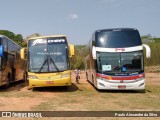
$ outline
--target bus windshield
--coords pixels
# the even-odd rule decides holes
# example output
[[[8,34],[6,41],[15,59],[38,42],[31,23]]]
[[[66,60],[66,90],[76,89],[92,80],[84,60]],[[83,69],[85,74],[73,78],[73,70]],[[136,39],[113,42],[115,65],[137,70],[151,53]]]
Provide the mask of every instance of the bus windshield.
[[[144,71],[143,70],[143,52],[141,51],[137,51],[135,52],[119,53],[111,53],[101,52],[97,52],[97,60],[98,72],[102,73],[111,74],[115,74],[113,75],[120,74],[130,74],[138,72],[137,73]]]
[[[67,42],[65,38],[47,38],[43,39],[45,38],[41,39],[30,40],[28,45],[29,51],[28,58],[29,56],[29,71],[32,72],[52,72],[63,71],[69,69],[68,52],[68,47]]]
[[[96,47],[114,48],[121,48],[130,47],[142,45],[141,39],[138,31],[136,30],[116,30],[112,31],[106,30],[107,31],[103,30],[105,31],[98,31],[96,34]]]

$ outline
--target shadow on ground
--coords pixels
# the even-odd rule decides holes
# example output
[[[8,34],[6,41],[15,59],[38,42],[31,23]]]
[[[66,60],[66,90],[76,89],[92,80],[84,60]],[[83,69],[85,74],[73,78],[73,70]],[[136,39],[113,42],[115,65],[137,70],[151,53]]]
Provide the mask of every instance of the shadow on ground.
[[[1,86],[0,88],[0,92],[4,92],[13,91],[19,91],[25,87],[26,87],[26,81],[25,83],[22,79],[21,81],[17,81],[13,83],[10,84],[10,86],[6,88],[5,86]]]
[[[40,87],[34,88],[31,90],[38,92],[74,92],[80,89],[78,88],[73,82],[71,86],[60,86],[46,87]]]

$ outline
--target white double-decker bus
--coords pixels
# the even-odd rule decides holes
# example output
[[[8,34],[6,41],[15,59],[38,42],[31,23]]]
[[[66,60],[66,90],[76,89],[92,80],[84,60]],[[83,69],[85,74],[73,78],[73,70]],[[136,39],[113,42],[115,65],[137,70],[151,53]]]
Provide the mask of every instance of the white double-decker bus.
[[[97,89],[116,90],[145,90],[145,82],[144,63],[144,58],[143,47],[147,48],[146,49],[146,57],[149,58],[151,54],[151,52],[150,47],[144,44],[142,44],[141,40],[140,35],[137,29],[129,28],[117,28],[113,29],[108,29],[98,30],[94,32],[91,39],[89,43],[89,54],[86,56],[85,61],[86,77],[88,81],[94,85]]]

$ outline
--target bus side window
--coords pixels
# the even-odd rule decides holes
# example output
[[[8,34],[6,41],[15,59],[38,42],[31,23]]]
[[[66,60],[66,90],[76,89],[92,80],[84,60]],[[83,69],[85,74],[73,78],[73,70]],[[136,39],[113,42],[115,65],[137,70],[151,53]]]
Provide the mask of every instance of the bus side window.
[[[4,46],[4,51],[8,51],[7,45],[8,47],[7,42],[8,41],[5,37],[2,42],[3,48]]]
[[[1,66],[2,68],[0,69],[4,70],[7,64],[7,52],[4,52],[4,55],[1,59]]]

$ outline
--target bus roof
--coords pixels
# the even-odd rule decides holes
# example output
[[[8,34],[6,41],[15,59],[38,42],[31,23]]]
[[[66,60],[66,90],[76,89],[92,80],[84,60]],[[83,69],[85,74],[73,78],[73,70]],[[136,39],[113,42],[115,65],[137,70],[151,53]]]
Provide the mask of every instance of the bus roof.
[[[111,48],[121,48],[137,46],[143,45],[142,44],[141,40],[140,35],[137,29],[131,28],[113,28],[111,29],[106,29],[96,30],[93,34],[91,39],[93,43],[96,47]]]
[[[138,30],[134,28],[110,28],[108,29],[100,29],[95,31],[95,32],[106,31],[119,31],[132,30]]]
[[[6,36],[4,35],[0,35],[0,38],[6,38],[11,41],[11,42],[15,44],[21,48],[22,48],[22,47],[12,40]]]
[[[5,38],[10,39],[8,37],[4,35],[0,35],[1,38]]]
[[[44,36],[32,37],[27,40],[30,40],[43,38],[56,37],[54,38],[59,37],[66,37],[67,39],[66,35],[50,35],[48,36]]]

